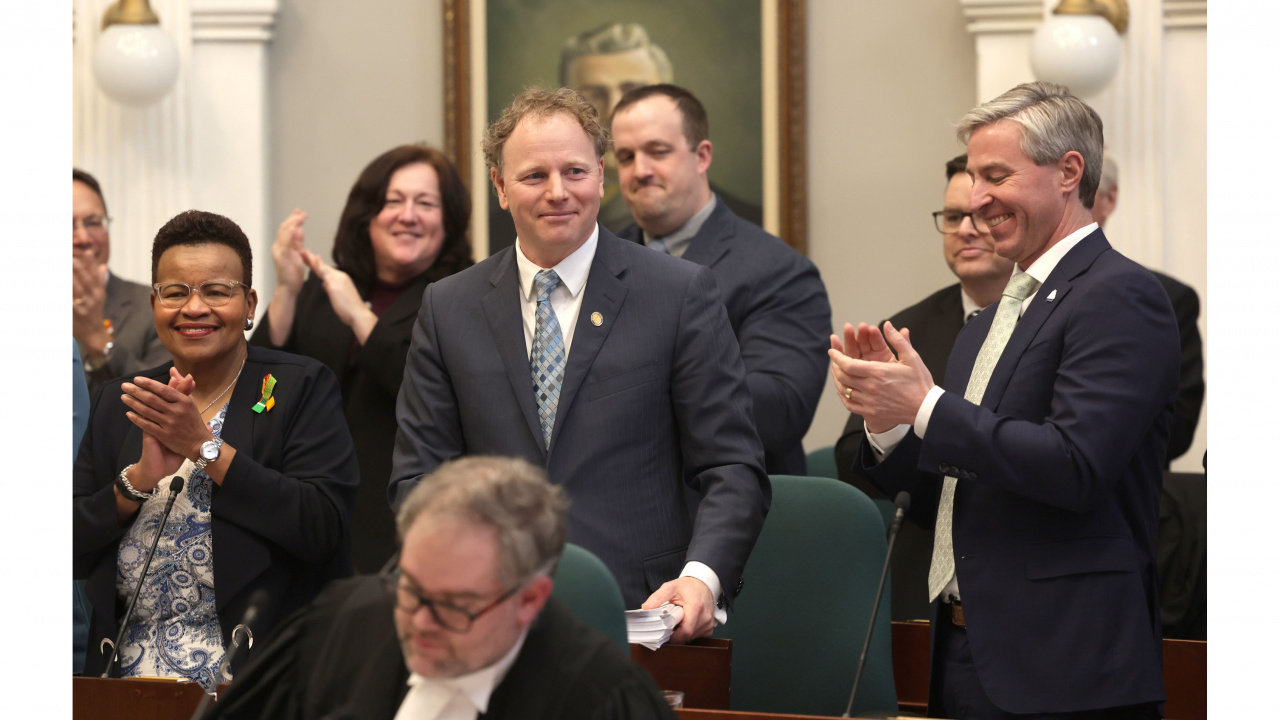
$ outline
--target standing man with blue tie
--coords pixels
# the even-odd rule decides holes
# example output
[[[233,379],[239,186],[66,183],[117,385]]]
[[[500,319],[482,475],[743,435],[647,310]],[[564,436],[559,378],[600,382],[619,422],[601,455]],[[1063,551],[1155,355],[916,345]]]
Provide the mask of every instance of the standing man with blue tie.
[[[741,574],[769,507],[770,491],[739,350],[709,270],[623,241],[597,224],[608,135],[592,105],[571,89],[523,91],[485,133],[484,153],[501,206],[510,211],[517,230],[516,245],[428,288],[414,332],[397,409],[398,429],[389,497],[397,508],[422,475],[457,455],[493,454],[521,457],[545,468],[551,481],[565,487],[571,499],[569,540],[596,553],[614,573],[628,607],[655,607],[668,600],[684,607],[684,618],[672,637],[678,643],[710,634],[741,587]],[[686,504],[686,486],[702,495],[696,514]]]
[[[1103,134],[1100,116],[1061,86],[1035,82],[1017,87],[966,114],[957,131],[968,148],[968,172],[973,178],[971,209],[989,226],[998,253],[1016,264],[1002,298],[962,329],[949,360],[944,388],[936,386],[905,333],[886,323],[887,340],[898,351],[896,360],[875,328],[845,326],[844,339],[832,336],[832,375],[845,408],[865,418],[867,437],[855,462],[886,493],[908,490],[918,520],[935,523],[935,542],[929,578],[933,633],[929,715],[947,717],[1083,720],[1158,718],[1163,699],[1162,650],[1154,548],[1161,475],[1178,378],[1179,346],[1174,315],[1162,287],[1148,271],[1112,249],[1090,215],[1101,172]]]

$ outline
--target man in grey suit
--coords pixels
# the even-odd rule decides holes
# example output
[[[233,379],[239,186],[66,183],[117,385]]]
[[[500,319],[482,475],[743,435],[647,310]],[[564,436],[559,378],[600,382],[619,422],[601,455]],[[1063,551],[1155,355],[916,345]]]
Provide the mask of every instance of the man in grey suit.
[[[91,395],[103,382],[168,362],[170,356],[158,338],[149,301],[150,287],[112,276],[107,267],[110,249],[109,220],[99,184],[93,176],[79,169],[73,169],[73,335],[80,350]]]
[[[415,327],[397,407],[398,428],[389,497],[397,508],[422,475],[459,454],[496,454],[521,457],[546,468],[551,481],[565,487],[571,499],[569,540],[598,554],[614,574],[629,606],[654,607],[668,601],[684,607],[684,618],[672,638],[676,643],[707,635],[726,617],[716,598],[728,604],[741,588],[741,574],[769,507],[770,491],[739,350],[709,270],[624,242],[597,224],[608,135],[591,104],[572,89],[534,89],[522,92],[485,133],[484,154],[501,206],[511,212],[518,234],[516,245],[428,288]],[[702,495],[696,514],[686,504],[685,486]]]
[[[612,117],[613,149],[617,159],[622,195],[636,221],[618,236],[710,268],[722,296],[740,348],[754,407],[756,427],[765,449],[765,469],[772,474],[807,474],[802,440],[814,417],[826,373],[825,351],[831,327],[831,311],[825,287],[814,264],[776,237],[737,216],[711,188],[707,176],[713,152],[706,112],[699,100],[685,89],[667,83],[632,89],[619,100]]]

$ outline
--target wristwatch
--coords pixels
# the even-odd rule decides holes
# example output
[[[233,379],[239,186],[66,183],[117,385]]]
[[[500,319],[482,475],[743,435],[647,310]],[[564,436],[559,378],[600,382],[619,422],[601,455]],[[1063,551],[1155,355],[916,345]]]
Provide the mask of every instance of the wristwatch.
[[[220,451],[223,441],[221,437],[215,437],[214,439],[201,444],[200,455],[194,464],[197,470],[203,471],[208,464],[217,460],[220,455]]]

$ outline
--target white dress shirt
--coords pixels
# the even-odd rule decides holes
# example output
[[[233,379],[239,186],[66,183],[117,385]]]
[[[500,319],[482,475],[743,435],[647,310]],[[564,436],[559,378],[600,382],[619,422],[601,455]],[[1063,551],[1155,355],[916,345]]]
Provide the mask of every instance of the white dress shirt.
[[[576,250],[553,268],[562,281],[552,292],[550,298],[552,309],[559,322],[564,343],[567,368],[575,328],[584,297],[583,293],[598,244],[599,228],[598,223],[589,238]],[[524,256],[518,236],[515,242],[515,255],[519,279],[522,316],[527,355],[531,353],[536,327],[537,293],[534,281],[536,274],[544,269]],[[718,576],[708,565],[697,561],[688,561],[680,576],[690,576],[701,580],[711,591],[713,603],[719,599],[722,589]],[[727,610],[717,607],[713,613],[719,625],[727,622]]]
[[[528,633],[526,627],[510,651],[501,659],[487,667],[468,674],[453,678],[427,678],[412,672],[407,682],[410,688],[393,720],[476,720],[479,714],[486,712],[492,692],[503,680],[520,652]]]
[[[864,429],[877,461],[881,460],[897,446],[911,429],[918,437],[924,439],[931,415],[939,399],[946,392],[935,384],[928,392],[917,412],[913,425],[901,424],[882,433],[873,433],[866,429],[864,420]],[[1036,279],[1040,284],[1037,292],[1023,301],[1018,316],[1023,315],[1034,300],[1043,294],[1055,290],[1045,288],[1044,283],[1064,256],[1081,241],[1098,228],[1097,223],[1091,223],[1071,233],[1048,249],[1026,269],[1025,273]],[[941,595],[942,598],[953,597],[959,601],[958,579],[954,574]],[[1019,267],[1015,267],[1015,275],[1023,270]]]

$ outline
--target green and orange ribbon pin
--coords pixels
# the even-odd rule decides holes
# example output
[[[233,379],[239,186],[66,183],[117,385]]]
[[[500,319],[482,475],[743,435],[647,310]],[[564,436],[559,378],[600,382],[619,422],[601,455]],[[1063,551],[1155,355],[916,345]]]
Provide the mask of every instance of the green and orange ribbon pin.
[[[262,391],[262,398],[253,406],[252,410],[257,413],[262,413],[264,410],[269,411],[275,406],[275,400],[273,393],[277,381],[272,374],[268,374],[263,378]]]

